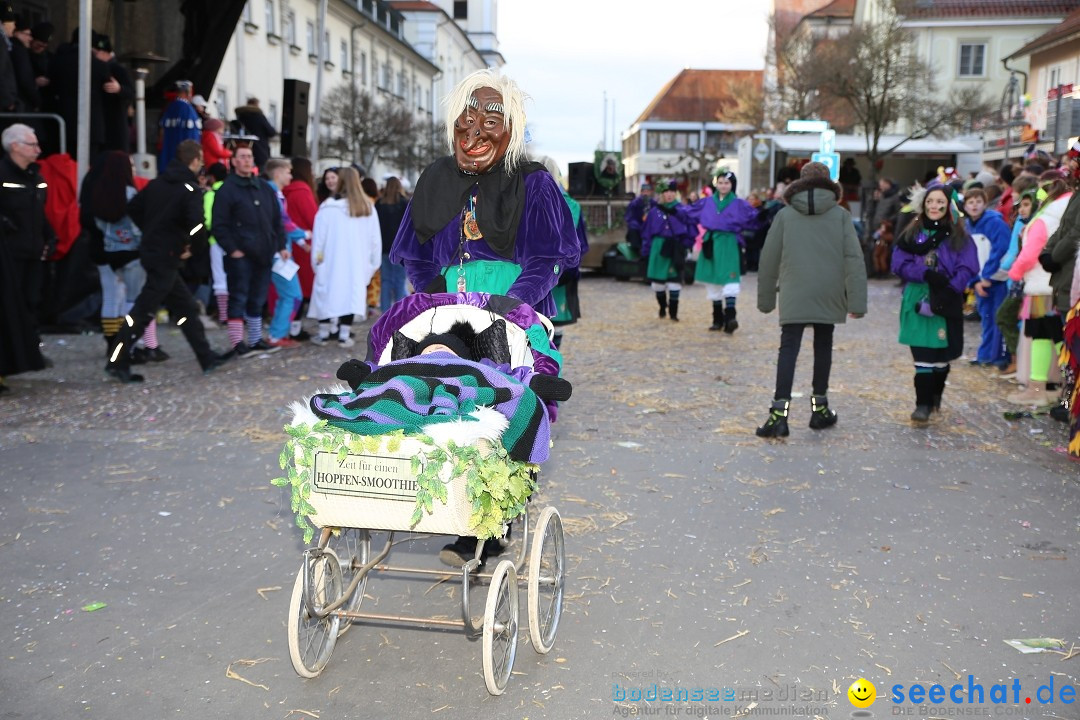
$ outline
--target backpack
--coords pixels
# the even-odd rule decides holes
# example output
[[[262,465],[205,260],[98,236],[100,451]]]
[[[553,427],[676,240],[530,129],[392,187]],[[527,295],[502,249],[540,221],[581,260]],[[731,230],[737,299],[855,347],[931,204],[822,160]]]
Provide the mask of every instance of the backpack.
[[[105,252],[135,251],[139,249],[142,235],[141,231],[127,214],[117,222],[107,222],[99,218],[95,218],[95,223],[104,235],[104,248]],[[135,188],[129,186],[126,191],[128,202],[137,192]]]

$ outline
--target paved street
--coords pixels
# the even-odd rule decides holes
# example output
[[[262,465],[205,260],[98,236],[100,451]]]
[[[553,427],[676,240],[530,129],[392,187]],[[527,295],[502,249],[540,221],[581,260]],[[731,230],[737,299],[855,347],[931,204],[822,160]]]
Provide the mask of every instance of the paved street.
[[[775,317],[755,312],[756,276],[748,277],[740,303],[740,329],[733,337],[705,331],[712,313],[701,286],[684,289],[680,324],[658,319],[648,286],[589,276],[582,283],[583,322],[567,329],[563,348],[575,396],[561,408],[551,460],[544,468],[539,504],[559,507],[568,533],[566,604],[555,648],[546,657],[534,653],[523,630],[513,676],[503,697],[488,696],[481,671],[481,645],[453,632],[384,625],[355,625],[339,642],[323,675],[303,681],[291,670],[286,643],[287,608],[303,547],[285,492],[273,487],[289,402],[328,384],[348,350],[312,346],[231,364],[204,378],[179,333],[160,333],[172,360],[147,368],[145,385],[121,386],[103,381],[104,344],[99,336],[47,336],[53,369],[9,379],[14,392],[0,401],[0,718],[26,718],[588,718],[650,711],[670,715],[763,715],[792,706],[804,716],[850,717],[847,687],[860,676],[877,685],[876,718],[927,708],[888,700],[893,685],[979,683],[985,688],[1019,679],[1032,704],[951,707],[1014,717],[1080,718],[1078,704],[1040,704],[1033,695],[1040,684],[1077,685],[1080,655],[1018,652],[1005,639],[1050,637],[1079,644],[1080,466],[1060,453],[1065,429],[1044,416],[1010,423],[1001,416],[1009,385],[961,360],[950,377],[942,415],[926,428],[914,428],[910,356],[895,340],[899,290],[892,281],[870,281],[870,315],[838,328],[830,401],[841,417],[835,429],[809,431],[810,337],[804,339],[788,440],[764,442],[753,435],[770,402],[779,332]],[[374,577],[367,587],[366,610],[458,617],[461,583]],[[613,700],[613,694],[652,686],[734,689],[736,701],[644,703]],[[391,561],[435,567],[443,537],[422,537],[396,546]],[[225,332],[213,331],[211,340],[222,350]],[[967,323],[969,350],[978,327]],[[528,627],[523,592],[521,626]]]

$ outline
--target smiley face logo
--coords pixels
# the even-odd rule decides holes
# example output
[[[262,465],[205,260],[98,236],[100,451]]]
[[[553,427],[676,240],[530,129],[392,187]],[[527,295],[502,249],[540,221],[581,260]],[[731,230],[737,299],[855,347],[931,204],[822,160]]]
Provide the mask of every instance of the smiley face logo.
[[[861,677],[851,685],[848,690],[848,698],[852,705],[858,708],[866,708],[873,704],[876,698],[876,689],[873,684]]]
[[[873,684],[864,679],[860,678],[851,685],[848,690],[848,698],[852,705],[858,708],[866,708],[873,704],[876,698],[876,689]]]

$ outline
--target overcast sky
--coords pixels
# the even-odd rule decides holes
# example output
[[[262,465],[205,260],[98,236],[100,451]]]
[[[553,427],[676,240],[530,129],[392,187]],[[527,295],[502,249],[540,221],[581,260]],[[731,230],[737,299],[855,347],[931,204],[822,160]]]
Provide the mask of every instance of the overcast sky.
[[[568,162],[592,161],[594,151],[607,136],[607,144],[618,150],[621,136],[665,84],[683,69],[759,69],[763,68],[769,0],[670,0],[653,3],[628,2],[624,0],[511,0],[498,3],[497,38],[506,63],[503,69],[532,99],[527,105],[528,126],[533,139],[530,151],[553,156],[566,174]],[[604,93],[608,97],[606,127]],[[612,104],[614,108],[614,135],[612,131]]]

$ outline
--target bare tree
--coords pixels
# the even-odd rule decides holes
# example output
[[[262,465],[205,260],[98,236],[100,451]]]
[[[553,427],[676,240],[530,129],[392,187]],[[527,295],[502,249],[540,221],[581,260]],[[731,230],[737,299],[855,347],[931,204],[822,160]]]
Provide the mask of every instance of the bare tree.
[[[414,122],[410,136],[397,145],[388,158],[392,164],[411,180],[415,180],[425,168],[437,159],[447,154],[448,152],[443,124],[434,122],[430,117]]]
[[[776,131],[782,131],[786,120],[793,118],[818,118],[822,110],[820,88],[822,80],[819,76],[820,68],[816,55],[823,41],[808,33],[797,33],[795,27],[786,26],[773,14],[769,19],[769,31],[774,39],[774,44],[768,49],[766,61],[767,65],[775,68],[777,85],[768,92],[763,91],[762,103],[765,126]]]
[[[734,106],[723,110],[723,119],[729,123],[750,125],[753,132],[757,132],[765,126],[765,91],[761,84],[750,78],[741,78],[733,81],[729,84],[729,92],[734,101]]]
[[[814,75],[822,79],[820,89],[822,94],[844,105],[852,114],[856,126],[865,137],[870,167],[876,176],[878,161],[895,151],[903,142],[949,131],[969,132],[977,119],[989,113],[990,107],[977,88],[959,90],[943,101],[935,99],[937,88],[933,68],[917,56],[910,33],[904,28],[900,16],[893,12],[878,22],[856,26],[845,36],[817,49],[813,61],[816,67]],[[882,147],[882,137],[899,127],[901,139],[889,147]]]
[[[342,84],[332,90],[323,101],[323,116],[325,124],[330,127],[330,138],[322,140],[321,152],[328,156],[336,155],[371,168],[381,159],[389,158],[402,146],[407,146],[413,143],[415,120],[403,103],[393,100],[378,102],[367,92],[358,92],[353,84]]]

